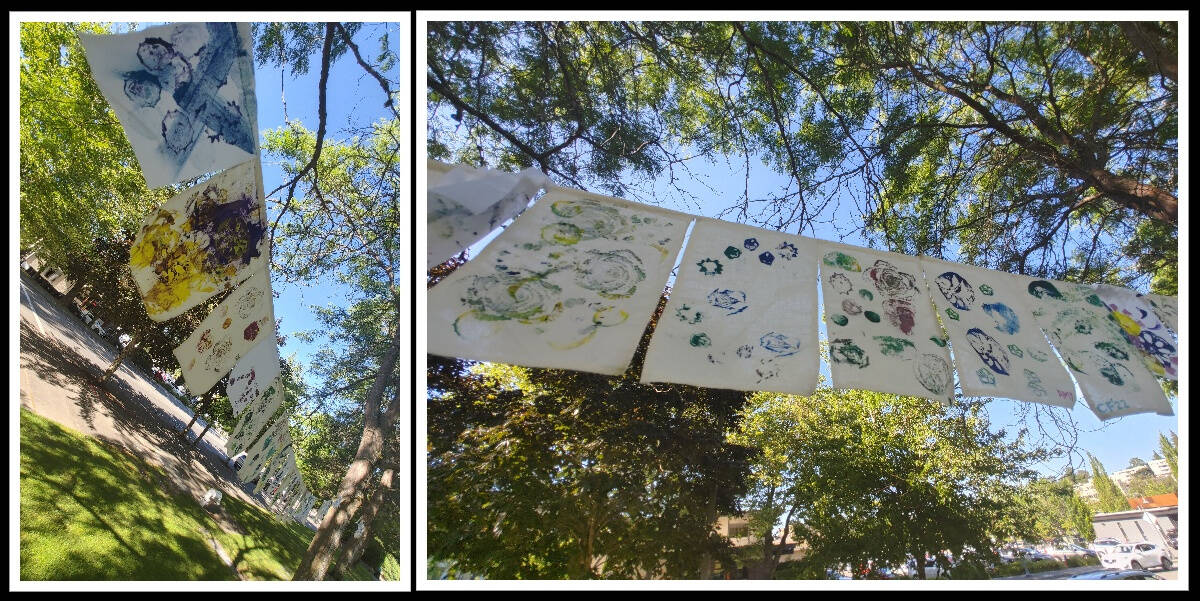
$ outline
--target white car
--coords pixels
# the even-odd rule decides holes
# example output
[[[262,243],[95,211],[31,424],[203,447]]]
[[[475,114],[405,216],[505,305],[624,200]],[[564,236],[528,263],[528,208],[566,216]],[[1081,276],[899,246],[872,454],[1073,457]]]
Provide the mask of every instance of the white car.
[[[1101,557],[1102,564],[1105,568],[1116,569],[1131,569],[1136,570],[1160,567],[1164,570],[1169,570],[1174,566],[1166,549],[1156,544],[1143,541],[1117,546],[1114,550],[1104,553]]]
[[[1100,556],[1115,550],[1118,546],[1128,544],[1113,538],[1105,538],[1103,539],[1097,539],[1091,546]]]

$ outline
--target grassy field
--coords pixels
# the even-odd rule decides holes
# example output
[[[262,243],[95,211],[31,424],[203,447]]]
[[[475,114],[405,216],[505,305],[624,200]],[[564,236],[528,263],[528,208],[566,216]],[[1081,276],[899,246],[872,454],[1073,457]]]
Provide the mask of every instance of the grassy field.
[[[188,494],[169,492],[168,478],[161,470],[117,447],[70,430],[22,409],[20,413],[21,458],[20,479],[20,576],[22,580],[238,580],[235,570],[224,564],[208,542],[207,530],[219,542],[244,580],[288,580],[314,533],[289,519],[285,521],[228,495],[222,501],[225,520],[214,519]]]

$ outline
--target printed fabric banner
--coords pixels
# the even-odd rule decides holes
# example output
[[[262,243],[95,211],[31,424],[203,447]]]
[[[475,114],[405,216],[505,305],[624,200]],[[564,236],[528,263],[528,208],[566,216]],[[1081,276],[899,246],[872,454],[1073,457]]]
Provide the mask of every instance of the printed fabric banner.
[[[816,284],[817,270],[812,240],[748,226],[700,218],[693,229],[667,305],[651,340],[641,377],[642,382],[668,382],[723,389],[773,391],[807,396],[815,390],[819,367]]]
[[[1103,420],[1139,413],[1153,412],[1163,415],[1174,415],[1159,384],[1139,358],[1139,352],[1130,344],[1108,308],[1092,288],[1085,285],[1010,275],[1018,284],[1026,289],[1030,308],[1035,318],[1071,371],[1092,411]]]
[[[1149,294],[1145,296],[1150,302],[1154,312],[1159,319],[1173,332],[1178,333],[1178,298],[1154,294]]]
[[[266,386],[280,376],[280,359],[276,340],[263,340],[256,345],[234,365],[230,373],[226,388],[235,416],[240,415],[242,411],[261,396]]]
[[[216,294],[231,289],[252,274],[266,269],[269,258],[266,218],[262,201],[261,180],[257,161],[247,161],[173,197],[146,217],[131,247],[130,261],[131,271],[150,317],[158,322],[170,319],[202,303]]]
[[[276,458],[268,465],[265,471],[258,481],[253,493],[256,494],[270,490],[274,490],[285,473],[289,464],[287,456],[293,453],[293,449],[289,448],[281,452],[282,457],[277,454]]]
[[[474,259],[454,272],[428,292],[428,353],[482,361],[494,361],[531,367],[567,369],[615,375],[625,371],[663,290],[689,222],[688,218],[618,199],[598,199],[557,191],[547,194],[511,224]]]
[[[284,399],[282,379],[278,377],[264,389],[263,394],[255,401],[249,407],[242,415],[233,433],[227,442],[226,447],[228,456],[232,457],[242,452],[254,439],[276,412]]]
[[[954,379],[945,339],[937,322],[924,283],[917,258],[818,240],[824,309],[830,346],[832,380],[835,387],[869,390],[902,395],[922,396],[947,403],[954,397]]]
[[[1013,283],[1009,274],[966,265],[922,257],[920,261],[934,302],[953,347],[961,385],[964,395],[998,397],[1042,403],[1069,408],[1075,405],[1075,386],[1066,370],[1054,353],[1025,303],[1026,291]]]
[[[263,466],[267,465],[281,449],[285,449],[290,442],[288,419],[283,418],[278,420],[267,429],[255,444],[246,450],[246,457],[238,473],[239,478],[245,481],[251,479],[253,475],[259,472]],[[239,451],[229,456],[235,456],[242,451]]]
[[[119,35],[80,34],[93,78],[121,122],[150,188],[169,185],[206,173],[219,171],[257,156],[257,113],[249,23],[176,23]]]
[[[1147,297],[1126,288],[1102,284],[1097,284],[1093,286],[1110,311],[1112,317],[1120,327],[1125,337],[1140,353],[1144,364],[1154,375],[1171,380],[1178,380],[1178,360],[1177,341],[1173,332],[1167,328],[1155,313],[1155,308]]]
[[[275,345],[276,341],[272,294],[267,270],[263,269],[252,276],[236,289],[205,318],[182,345],[174,350],[187,388],[194,394],[205,392],[230,371],[234,364],[255,345],[261,342]]]
[[[516,174],[486,169],[479,169],[463,165],[450,166],[430,160],[427,184],[427,270],[458,254],[483,238],[524,209],[538,191],[551,185],[550,180],[535,168],[528,168]]]

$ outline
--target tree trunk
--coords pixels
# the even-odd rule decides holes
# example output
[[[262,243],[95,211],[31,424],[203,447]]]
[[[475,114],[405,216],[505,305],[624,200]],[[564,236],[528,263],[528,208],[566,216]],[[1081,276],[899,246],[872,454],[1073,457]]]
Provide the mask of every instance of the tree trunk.
[[[913,553],[913,555],[916,560],[916,576],[918,580],[926,580],[925,571],[925,552],[922,550]]]
[[[203,437],[207,431],[211,428],[212,422],[210,418],[201,433],[193,441],[190,446],[197,447],[199,442]]]
[[[206,410],[211,403],[215,395],[215,389],[210,389],[205,395],[198,407],[193,412],[193,416],[191,420],[178,434],[186,439],[191,427],[194,424],[202,412]]]
[[[359,561],[371,536],[373,522],[378,515],[386,495],[392,492],[392,483],[395,470],[390,467],[383,472],[379,485],[375,489],[364,507],[359,521],[364,525],[360,536],[353,537],[337,563],[338,573],[344,578],[351,570],[354,564]]]
[[[105,372],[101,378],[101,384],[105,383],[115,372],[127,356],[136,346],[141,336],[140,332],[132,336],[129,342],[120,352],[114,361]]]
[[[392,424],[399,412],[400,400],[400,385],[396,383],[394,397],[386,410],[381,412],[383,394],[393,375],[401,343],[401,327],[397,320],[391,345],[380,364],[380,368],[372,385],[366,396],[364,405],[364,429],[356,455],[339,487],[338,495],[356,506],[361,500],[364,485],[371,475],[372,467],[381,455],[385,433],[390,433]],[[342,533],[351,516],[344,505],[326,515],[311,542],[293,576],[292,580],[323,580],[336,552],[340,548]]]

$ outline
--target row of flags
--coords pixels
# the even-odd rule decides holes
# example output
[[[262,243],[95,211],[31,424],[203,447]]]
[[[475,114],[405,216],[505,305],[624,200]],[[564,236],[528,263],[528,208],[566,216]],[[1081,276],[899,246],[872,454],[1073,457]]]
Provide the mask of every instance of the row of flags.
[[[270,253],[261,166],[250,29],[248,23],[176,23],[120,35],[80,35],[93,77],[125,130],[149,187],[170,185],[209,173],[216,174],[174,196],[147,215],[131,247],[130,269],[151,319],[169,320],[223,292],[231,291],[174,352],[190,391],[199,395],[228,375],[227,392],[239,421],[225,448],[230,457],[248,453],[237,475],[244,481],[258,480],[256,493],[266,490],[280,514],[295,514],[306,500],[310,510],[315,499],[308,493],[297,470],[286,416],[267,424],[284,399],[269,270]]]
[[[1157,378],[1178,379],[1177,299],[1110,286],[1091,286],[1011,274],[962,264],[859,247],[690,215],[553,185],[529,209],[520,201],[534,195],[519,177],[429,162],[429,239],[478,241],[492,231],[456,231],[458,225],[478,226],[449,216],[496,214],[443,184],[457,170],[496,188],[486,199],[500,198],[525,210],[475,257],[428,291],[428,352],[467,359],[618,375],[626,371],[676,263],[678,272],[649,344],[640,380],[750,391],[760,390],[805,395],[814,392],[819,374],[819,319],[824,319],[833,386],[931,398],[948,403],[959,387],[964,395],[998,397],[1070,408],[1077,402],[1076,386],[1093,412],[1102,419],[1147,412],[1174,414]],[[466,246],[431,251],[430,264],[445,260]]]

